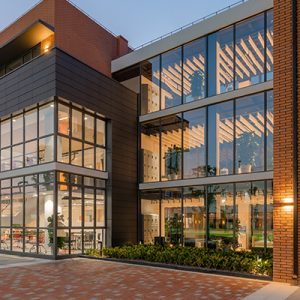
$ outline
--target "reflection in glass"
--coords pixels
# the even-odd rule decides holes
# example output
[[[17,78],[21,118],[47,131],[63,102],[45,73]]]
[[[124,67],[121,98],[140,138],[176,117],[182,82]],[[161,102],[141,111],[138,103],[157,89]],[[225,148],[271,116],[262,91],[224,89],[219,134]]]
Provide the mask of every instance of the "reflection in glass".
[[[230,247],[234,247],[236,244],[233,233],[234,223],[234,203],[233,184],[221,184],[219,185],[211,185],[207,187],[207,198],[209,225],[209,237],[208,246],[209,248]]]
[[[272,80],[273,78],[273,66],[274,62],[273,55],[273,46],[274,42],[273,38],[274,34],[273,29],[274,31],[274,12],[273,10],[269,10],[267,13],[267,19],[266,38],[266,64],[267,76],[267,80]]]
[[[83,236],[84,244],[84,250],[93,249],[95,249],[95,234],[93,229],[85,229],[84,232],[84,238]]]
[[[73,254],[77,254],[82,253],[82,233],[81,229],[71,229],[70,244],[70,253]]]
[[[25,243],[24,246],[24,252],[28,253],[37,254],[37,231],[36,229],[26,228],[24,234]]]
[[[29,142],[25,143],[25,166],[32,166],[37,164],[37,141],[31,141],[33,142]]]
[[[266,123],[266,149],[267,153],[266,158],[267,156],[267,163],[266,161],[267,166],[267,170],[273,170],[273,142],[274,122],[274,110],[273,95],[273,91],[269,91],[268,93],[267,91],[267,102]]]
[[[205,195],[205,188],[202,186],[192,186],[184,188],[183,193],[183,227],[184,231],[183,233],[185,246],[194,246],[200,248],[205,247],[206,214]]]
[[[236,25],[236,35],[235,56],[236,72],[235,76],[236,80],[236,87],[237,89],[246,87],[255,84],[260,83],[264,81],[264,66],[265,62],[264,53],[265,46],[264,35],[264,13],[241,22]]]
[[[161,210],[161,236],[165,238],[165,242],[169,244],[176,245],[181,244],[182,238],[182,225],[181,194],[181,189],[177,189],[167,189],[162,191]]]
[[[94,124],[95,118],[93,116],[86,114],[84,115],[85,133],[85,141],[87,141],[93,143],[95,142],[94,138],[95,134],[94,129]]]
[[[69,144],[69,139],[61,136],[58,136],[57,139],[57,161],[60,162],[65,163],[69,163],[69,151],[70,153]]]
[[[2,149],[1,152],[1,171],[6,171],[11,169],[11,148],[5,148],[7,149]]]
[[[160,233],[160,191],[149,191],[141,193],[141,212],[142,222],[143,242],[146,244],[154,244],[159,241]]]
[[[208,107],[208,167],[208,175],[211,176],[228,175],[233,173],[233,134],[234,130],[233,111],[233,101],[230,101],[215,105],[213,105]]]
[[[101,190],[96,190],[96,227],[101,226],[105,226],[105,191]]]
[[[58,105],[58,132],[65,135],[69,135],[70,130],[69,127],[69,119],[70,111],[69,107],[60,103]]]
[[[264,247],[264,201],[265,197],[264,186],[264,182],[240,183],[236,184],[236,209],[237,213],[236,220],[237,218],[236,234],[238,241],[239,247],[244,250],[250,249],[254,247]]]
[[[84,145],[84,167],[87,168],[94,168],[94,146],[86,143]]]
[[[268,180],[267,183],[267,229],[266,227],[267,235],[267,247],[272,248],[273,248],[273,242],[274,238],[273,233],[274,228],[273,223],[273,182],[272,180]]]
[[[236,170],[237,174],[264,171],[264,121],[264,93],[237,99],[236,102],[236,121],[235,119],[236,127]]]
[[[182,149],[181,136],[182,132],[181,127],[182,129],[181,114],[175,115],[164,118],[161,122],[161,178],[163,181],[170,180],[174,180],[181,179],[181,175]]]
[[[96,142],[98,145],[105,146],[105,140],[106,134],[105,121],[104,121],[100,119],[96,119]]]
[[[206,97],[206,38],[202,38],[191,43],[185,45],[183,49],[184,54],[183,63],[183,99],[185,103],[197,100]]]
[[[59,184],[58,186],[58,190],[57,209],[57,226],[60,227],[69,227],[69,221],[70,223],[69,216],[69,192],[68,185],[63,184]]]
[[[16,169],[24,167],[23,166],[23,144],[20,145],[12,147],[12,169]]]
[[[40,137],[51,134],[54,132],[54,104],[52,103],[50,103],[40,107],[39,112],[39,135]]]
[[[5,226],[10,227],[11,225],[11,191],[10,186],[9,184],[9,188],[3,189],[1,191],[1,212],[0,210],[1,216],[0,214],[1,220],[1,226]],[[3,184],[2,185],[3,187]]]
[[[53,161],[54,157],[53,136],[49,136],[51,137],[44,138],[39,140],[39,164]]]
[[[196,110],[190,111],[183,114],[184,146],[184,178],[191,178],[202,177],[206,176],[206,109],[198,109]]]
[[[20,186],[16,188],[12,188],[12,226],[15,227],[22,227],[24,222],[23,221],[23,186],[20,185]]]
[[[12,134],[13,141],[13,145],[18,144],[22,142],[23,142],[23,115],[19,115],[12,118],[12,128],[13,136]]]
[[[4,228],[0,229],[0,249],[5,251],[9,251],[11,247],[11,232],[10,228]]]
[[[80,187],[77,187],[73,186],[72,189],[71,205],[72,213],[72,222],[71,226],[74,227],[82,227],[82,219],[83,221],[82,214],[82,191]]]
[[[72,136],[79,139],[82,139],[82,113],[80,111],[73,109],[72,110]]]
[[[35,109],[25,113],[25,139],[26,141],[34,139],[37,137],[37,110]]]
[[[94,227],[94,189],[85,188],[84,193],[84,226],[87,227]]]
[[[82,142],[79,142],[75,140],[71,140],[71,154],[70,161],[71,159],[71,164],[79,166],[82,166]]]
[[[208,95],[211,96],[231,91],[234,89],[234,47],[234,33],[233,26],[228,27],[208,36]]]
[[[159,100],[160,96],[160,57],[158,56],[142,63],[141,70],[141,115],[146,114],[152,112],[158,111],[160,108]]]
[[[161,59],[161,109],[165,109],[179,105],[182,103],[182,65],[181,52],[182,52],[181,47],[174,50],[172,50],[166,53],[162,54]]]
[[[141,163],[140,168],[141,166],[142,182],[155,182],[159,181],[159,175],[160,161],[159,157],[160,129],[160,121],[154,121],[150,123],[146,123],[142,124],[141,129],[141,154],[140,152]]]
[[[38,196],[37,191],[37,186],[25,186],[25,226],[28,227],[37,227],[37,200]]]
[[[3,148],[11,145],[11,119],[7,119],[9,120],[2,121],[1,124],[1,148]]]

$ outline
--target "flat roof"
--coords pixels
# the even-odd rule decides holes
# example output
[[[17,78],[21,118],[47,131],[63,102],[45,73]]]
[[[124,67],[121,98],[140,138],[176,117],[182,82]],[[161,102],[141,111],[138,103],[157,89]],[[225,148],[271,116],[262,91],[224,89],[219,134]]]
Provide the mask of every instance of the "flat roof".
[[[273,8],[273,0],[248,0],[241,4],[193,25],[148,45],[112,61],[111,67],[112,69],[112,73],[119,71],[162,53],[201,37],[221,29],[247,18],[267,10]]]

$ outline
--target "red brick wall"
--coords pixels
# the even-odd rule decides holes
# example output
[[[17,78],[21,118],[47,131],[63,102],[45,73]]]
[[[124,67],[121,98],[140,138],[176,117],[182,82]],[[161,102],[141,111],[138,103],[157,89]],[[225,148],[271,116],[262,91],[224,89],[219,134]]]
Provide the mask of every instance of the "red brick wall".
[[[88,17],[65,0],[45,0],[6,29],[0,33],[0,45],[8,41],[28,27],[37,20],[40,19],[55,27],[55,45],[62,50],[105,75],[111,76],[111,61],[116,58],[129,52],[128,43],[123,37],[116,37],[97,24]]]
[[[292,44],[293,40],[292,33],[292,0],[274,0],[274,280],[276,281],[296,283],[293,280],[293,205],[288,205],[284,202],[285,198],[293,198],[293,165],[294,161],[293,152],[293,63],[293,49]]]

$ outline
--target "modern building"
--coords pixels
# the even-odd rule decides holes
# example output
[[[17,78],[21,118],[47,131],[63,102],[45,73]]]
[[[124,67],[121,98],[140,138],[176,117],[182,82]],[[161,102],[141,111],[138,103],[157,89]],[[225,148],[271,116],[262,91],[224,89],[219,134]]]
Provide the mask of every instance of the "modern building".
[[[91,248],[141,242],[147,244],[159,243],[211,248],[230,247],[239,250],[259,249],[274,252],[274,280],[299,283],[299,212],[298,89],[298,18],[300,3],[296,0],[254,0],[242,1],[214,15],[195,22],[132,51],[123,37],[114,35],[91,19],[67,0],[44,0],[18,20],[0,33],[0,46],[1,188],[0,221],[1,239],[0,252],[45,256],[56,258],[79,254]]]

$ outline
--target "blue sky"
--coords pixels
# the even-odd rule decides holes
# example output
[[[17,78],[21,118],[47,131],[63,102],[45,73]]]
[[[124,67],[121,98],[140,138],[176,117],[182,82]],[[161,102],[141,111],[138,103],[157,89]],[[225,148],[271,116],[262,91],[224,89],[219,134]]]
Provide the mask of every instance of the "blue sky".
[[[239,0],[142,0],[72,0],[72,2],[78,6],[88,14],[115,33],[116,35],[121,34],[129,40],[130,45],[135,47],[189,23],[238,1]],[[7,26],[38,2],[38,0],[0,0],[0,30]]]

